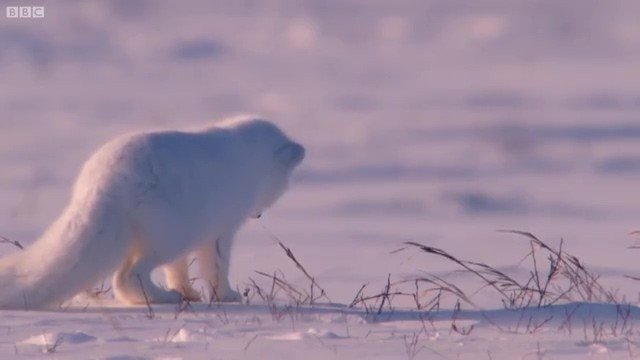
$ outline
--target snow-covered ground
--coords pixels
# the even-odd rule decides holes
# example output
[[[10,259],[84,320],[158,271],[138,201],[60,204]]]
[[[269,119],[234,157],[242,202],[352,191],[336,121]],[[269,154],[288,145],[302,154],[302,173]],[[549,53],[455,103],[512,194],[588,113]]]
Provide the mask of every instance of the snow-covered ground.
[[[634,358],[640,354],[640,337],[633,321],[623,327],[615,306],[581,304],[571,317],[575,304],[533,311],[535,318],[521,311],[503,311],[500,296],[486,289],[472,296],[477,308],[464,304],[456,322],[458,330],[473,328],[467,336],[452,330],[453,298],[439,314],[414,313],[411,302],[398,297],[375,319],[361,307],[345,308],[365,283],[368,296],[381,292],[387,282],[413,279],[427,272],[448,278],[470,294],[482,285],[475,277],[451,272],[456,265],[412,248],[399,251],[408,240],[444,249],[463,259],[481,261],[521,278],[529,276],[530,262],[518,263],[531,250],[526,239],[496,229],[529,230],[551,245],[562,246],[587,264],[605,286],[617,289],[617,297],[636,304],[640,283],[623,276],[639,276],[638,250],[628,249],[636,239],[627,233],[640,228],[640,206],[636,192],[640,176],[640,4],[636,1],[457,1],[439,0],[178,1],[124,0],[78,2],[58,0],[45,3],[45,19],[0,19],[0,235],[28,245],[60,213],[79,165],[98,146],[115,135],[142,129],[202,126],[218,118],[239,113],[258,113],[274,119],[309,151],[289,193],[259,221],[250,221],[239,235],[233,255],[232,278],[242,291],[253,279],[268,289],[270,281],[254,271],[281,271],[292,284],[306,289],[308,280],[285,255],[275,239],[287,245],[329,295],[322,305],[288,308],[282,291],[276,311],[252,298],[251,305],[198,305],[177,313],[174,307],[154,307],[155,316],[149,320],[147,308],[120,308],[105,298],[86,307],[82,301],[61,312],[0,312],[0,357],[43,355],[62,358],[411,358],[411,349],[421,349],[415,358],[586,358]],[[19,250],[7,244],[0,246],[0,255]],[[639,321],[636,307],[626,318]]]

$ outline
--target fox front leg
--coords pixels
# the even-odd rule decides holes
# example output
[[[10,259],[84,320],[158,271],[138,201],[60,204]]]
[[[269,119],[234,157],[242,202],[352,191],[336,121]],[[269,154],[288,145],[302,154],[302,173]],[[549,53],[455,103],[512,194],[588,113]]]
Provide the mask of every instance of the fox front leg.
[[[201,246],[197,253],[200,264],[201,275],[203,279],[211,288],[211,297],[212,301],[231,302],[242,301],[239,293],[231,288],[228,278],[231,249],[232,236],[223,236],[218,238],[214,241],[208,242]]]

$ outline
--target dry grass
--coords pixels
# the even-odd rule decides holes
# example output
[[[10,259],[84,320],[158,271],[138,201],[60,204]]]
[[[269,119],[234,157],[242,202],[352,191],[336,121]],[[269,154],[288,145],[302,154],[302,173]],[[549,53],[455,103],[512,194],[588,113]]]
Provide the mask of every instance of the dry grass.
[[[20,249],[20,250],[24,250],[24,248],[22,244],[16,240],[11,240],[5,237],[0,235],[0,244],[4,243],[12,245]]]
[[[149,299],[145,289],[143,285],[142,278],[141,280],[140,274],[136,274],[142,293],[144,297],[147,308],[147,315],[146,313],[147,318],[152,319],[155,317],[155,313],[151,305],[151,303]]]
[[[443,258],[461,267],[462,271],[472,275],[481,280],[483,288],[489,288],[495,291],[500,297],[504,307],[508,309],[519,309],[529,307],[543,307],[555,304],[562,301],[575,301],[602,302],[618,304],[615,293],[605,288],[599,281],[599,276],[588,270],[580,259],[564,250],[562,240],[558,248],[554,248],[530,233],[521,231],[509,230],[500,230],[503,232],[516,234],[524,237],[529,240],[530,250],[523,260],[530,260],[531,267],[529,271],[529,277],[524,281],[518,281],[515,277],[488,264],[461,259],[444,250],[415,242],[408,242],[404,244],[420,249],[423,252]],[[446,292],[455,296],[463,302],[473,305],[469,296],[454,284],[434,275],[429,275],[413,280],[427,283],[434,285],[428,291]]]

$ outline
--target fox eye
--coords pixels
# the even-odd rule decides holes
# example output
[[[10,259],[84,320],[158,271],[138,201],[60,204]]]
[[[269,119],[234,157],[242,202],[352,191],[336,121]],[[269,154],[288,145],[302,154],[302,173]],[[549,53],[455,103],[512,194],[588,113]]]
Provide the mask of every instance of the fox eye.
[[[305,150],[303,146],[294,142],[290,142],[284,145],[283,145],[276,150],[275,155],[280,162],[286,166],[291,167],[295,167],[304,159],[305,155]]]

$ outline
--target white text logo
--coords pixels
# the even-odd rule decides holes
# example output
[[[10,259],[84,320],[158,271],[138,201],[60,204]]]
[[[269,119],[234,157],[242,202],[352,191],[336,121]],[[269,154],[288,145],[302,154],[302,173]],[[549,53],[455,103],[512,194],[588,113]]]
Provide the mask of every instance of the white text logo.
[[[44,18],[45,14],[45,10],[44,6],[6,6],[6,18]]]

